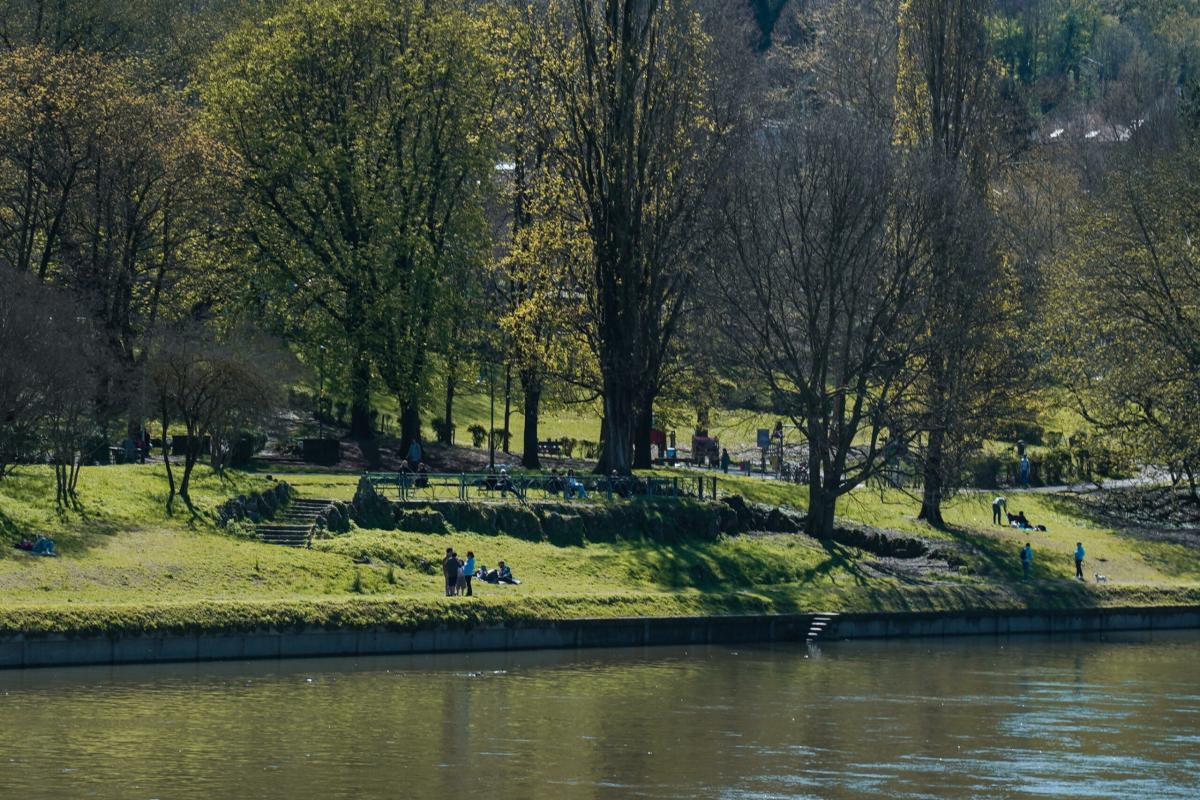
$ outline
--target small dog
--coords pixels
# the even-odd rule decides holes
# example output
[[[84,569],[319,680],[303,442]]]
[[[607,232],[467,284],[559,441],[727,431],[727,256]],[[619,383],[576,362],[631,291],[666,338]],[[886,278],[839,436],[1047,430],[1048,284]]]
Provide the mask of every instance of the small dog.
[[[1099,573],[1095,573],[1094,576],[1096,583],[1103,583],[1108,582],[1108,577]]]

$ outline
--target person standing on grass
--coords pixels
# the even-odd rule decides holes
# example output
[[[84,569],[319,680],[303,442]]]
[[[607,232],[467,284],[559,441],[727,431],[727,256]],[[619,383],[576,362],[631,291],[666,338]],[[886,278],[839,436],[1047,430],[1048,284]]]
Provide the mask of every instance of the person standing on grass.
[[[1085,556],[1085,551],[1081,542],[1077,542],[1077,545],[1074,554],[1075,569],[1076,573],[1076,578],[1082,581],[1085,580],[1082,568],[1083,561]]]
[[[448,547],[444,558],[442,564],[444,580],[444,588],[446,596],[453,596],[457,580],[458,564],[457,559],[452,548]]]
[[[997,496],[993,501],[992,505],[993,515],[993,524],[1004,526],[1003,514],[1006,510],[1007,501],[1004,496]]]
[[[1023,579],[1028,579],[1033,562],[1033,551],[1030,543],[1028,541],[1020,553],[1021,562],[1023,573]]]
[[[468,551],[466,561],[463,569],[465,581],[466,596],[473,596],[472,585],[472,579],[475,569],[475,557],[472,551]]]
[[[720,461],[722,472],[726,474],[728,473],[731,459],[727,449],[723,448],[721,454]]]

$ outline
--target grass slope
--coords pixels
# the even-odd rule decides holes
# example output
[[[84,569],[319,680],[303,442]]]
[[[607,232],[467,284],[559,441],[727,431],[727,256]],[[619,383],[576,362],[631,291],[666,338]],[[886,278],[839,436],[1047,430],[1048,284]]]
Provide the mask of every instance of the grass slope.
[[[52,473],[32,467],[0,483],[0,530],[8,541],[40,531],[56,538],[62,556],[51,560],[0,546],[0,631],[53,631],[242,628],[264,625],[430,625],[461,620],[492,621],[613,615],[1074,606],[1200,602],[1200,557],[1183,545],[1152,541],[1090,521],[1061,499],[1033,494],[1011,497],[1010,507],[1051,528],[1041,535],[990,527],[990,497],[966,495],[949,505],[950,531],[934,531],[914,519],[917,503],[900,493],[856,492],[839,509],[849,519],[969,546],[968,570],[923,578],[880,570],[875,557],[855,549],[786,534],[724,537],[715,542],[665,545],[634,538],[570,546],[467,532],[442,534],[362,531],[318,543],[312,551],[289,550],[234,537],[213,527],[208,517],[164,513],[165,482],[160,465],[85,468],[81,484],[83,510],[60,512],[53,507]],[[522,586],[479,586],[473,599],[441,597],[437,560],[447,546],[474,551],[481,562],[510,561]],[[229,496],[269,485],[262,475],[236,473],[225,479],[201,469],[193,495],[203,512]],[[722,484],[754,500],[804,507],[801,487],[732,477]],[[304,495],[349,498],[356,479],[351,475],[288,475]],[[1108,585],[1081,585],[1071,580],[1070,552],[1078,539],[1086,542],[1090,567],[1111,577]],[[1020,582],[1015,550],[1029,538],[1038,552],[1035,581]],[[352,559],[365,554],[373,563],[359,566]]]

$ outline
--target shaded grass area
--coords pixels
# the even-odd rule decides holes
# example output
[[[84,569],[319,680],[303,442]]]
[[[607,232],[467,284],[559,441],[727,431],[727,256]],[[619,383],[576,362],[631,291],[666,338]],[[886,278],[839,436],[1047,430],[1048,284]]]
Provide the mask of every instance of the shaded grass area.
[[[820,610],[871,611],[1076,607],[1200,602],[1200,557],[1177,543],[1152,541],[1107,526],[1048,495],[1010,495],[1011,507],[1050,527],[1043,535],[990,526],[990,496],[963,495],[948,506],[949,529],[936,531],[915,520],[916,502],[899,492],[855,492],[839,509],[847,519],[924,537],[962,554],[963,570],[914,575],[880,569],[877,557],[848,546],[787,534],[738,536],[664,544],[621,530],[605,541],[536,540],[468,531],[439,532],[361,531],[318,542],[312,551],[274,547],[216,530],[208,516],[165,515],[166,489],[161,465],[86,468],[81,484],[82,511],[60,511],[53,506],[53,473],[34,467],[0,483],[0,533],[10,542],[19,536],[46,532],[58,541],[61,558],[40,558],[5,546],[0,549],[0,631],[192,630],[305,625],[385,625],[411,628],[470,621],[495,622],[598,616],[797,612]],[[446,547],[475,552],[479,563],[510,562],[521,586],[478,586],[474,599],[441,597],[440,558]],[[209,511],[229,496],[269,486],[264,474],[232,473],[224,479],[201,468],[194,492],[198,507]],[[721,484],[754,500],[804,508],[803,487],[733,477]],[[293,474],[286,477],[307,497],[351,497],[358,476],[350,474]],[[1082,538],[1089,552],[1089,569],[1106,573],[1111,581],[1101,585],[1072,582],[1071,548]],[[1033,581],[1022,582],[1015,551],[1028,537],[1038,553]]]

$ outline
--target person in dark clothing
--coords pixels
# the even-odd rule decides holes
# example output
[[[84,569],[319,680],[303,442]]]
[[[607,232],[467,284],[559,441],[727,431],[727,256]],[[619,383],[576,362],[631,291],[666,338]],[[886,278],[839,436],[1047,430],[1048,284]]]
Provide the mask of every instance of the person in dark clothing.
[[[516,585],[521,582],[513,577],[510,567],[508,567],[504,561],[500,561],[498,565],[498,582]]]
[[[459,570],[459,563],[452,548],[447,548],[445,557],[442,563],[444,578],[446,596],[454,596],[457,582],[457,578]]]

